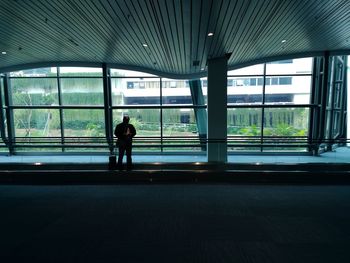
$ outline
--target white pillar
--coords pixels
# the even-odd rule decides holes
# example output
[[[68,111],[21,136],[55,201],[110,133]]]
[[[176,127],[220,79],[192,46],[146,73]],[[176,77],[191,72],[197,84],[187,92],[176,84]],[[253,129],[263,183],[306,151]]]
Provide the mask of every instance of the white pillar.
[[[208,162],[212,162],[227,163],[227,57],[221,57],[208,60],[208,92],[207,98],[208,122],[207,137],[208,141],[207,154]]]

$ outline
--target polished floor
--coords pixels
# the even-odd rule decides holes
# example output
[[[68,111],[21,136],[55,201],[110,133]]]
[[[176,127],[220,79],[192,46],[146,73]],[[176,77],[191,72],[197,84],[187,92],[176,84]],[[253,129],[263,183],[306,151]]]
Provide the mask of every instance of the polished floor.
[[[101,186],[0,186],[0,262],[85,262],[187,262],[284,263],[341,263],[350,262],[350,186],[291,186],[211,184],[182,184],[160,185],[144,184]]]

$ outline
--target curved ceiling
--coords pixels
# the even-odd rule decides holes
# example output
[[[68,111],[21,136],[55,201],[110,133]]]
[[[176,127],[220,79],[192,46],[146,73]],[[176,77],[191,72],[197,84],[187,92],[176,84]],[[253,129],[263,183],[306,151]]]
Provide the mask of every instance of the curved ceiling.
[[[270,60],[298,56],[319,55],[325,51],[349,53],[350,47],[350,1],[346,0],[177,0],[59,0],[52,1],[40,0],[2,0],[0,6],[0,51],[7,54],[0,54],[0,72],[32,66],[59,64],[98,64],[105,63],[122,68],[140,70],[165,76],[180,77],[199,76],[205,73],[208,59],[223,56],[232,52],[228,62],[229,69]]]

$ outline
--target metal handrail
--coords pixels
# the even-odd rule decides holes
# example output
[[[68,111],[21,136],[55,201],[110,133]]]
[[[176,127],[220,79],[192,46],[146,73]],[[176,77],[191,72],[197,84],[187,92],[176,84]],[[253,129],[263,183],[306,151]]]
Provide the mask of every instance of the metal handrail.
[[[313,148],[328,143],[339,143],[341,144],[350,143],[350,139],[326,139],[321,141],[317,140],[311,140],[304,136],[266,136],[262,138],[259,136],[248,136],[241,135],[237,136],[228,136],[227,140],[219,139],[210,139],[200,138],[197,136],[150,136],[138,136],[134,138],[134,148],[145,148],[149,147],[156,148],[164,147],[168,148],[181,147],[187,148],[200,147],[208,143],[226,143],[228,147],[281,147],[309,147]],[[65,137],[63,141],[61,137],[17,137],[11,142],[13,147],[20,148],[104,148],[109,148],[109,143],[106,137]],[[114,146],[117,140],[114,138],[112,142]],[[7,147],[5,144],[0,147]]]

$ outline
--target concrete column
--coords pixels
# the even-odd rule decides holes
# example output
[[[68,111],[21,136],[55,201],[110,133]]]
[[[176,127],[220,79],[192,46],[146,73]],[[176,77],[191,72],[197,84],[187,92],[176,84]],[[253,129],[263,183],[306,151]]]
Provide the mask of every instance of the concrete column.
[[[227,163],[227,57],[221,57],[208,60],[208,94],[207,98],[208,124],[208,138],[207,156],[208,162]]]

